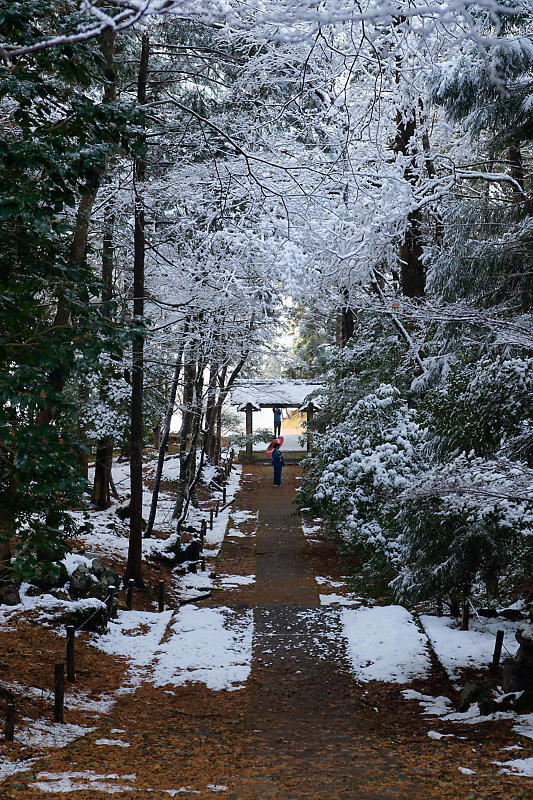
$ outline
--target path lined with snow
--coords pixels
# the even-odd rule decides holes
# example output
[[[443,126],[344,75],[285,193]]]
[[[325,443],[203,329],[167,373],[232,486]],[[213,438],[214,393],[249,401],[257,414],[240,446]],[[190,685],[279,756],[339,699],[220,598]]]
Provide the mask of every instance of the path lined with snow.
[[[218,518],[206,541],[207,572],[173,577],[180,598],[190,598],[210,588],[212,600],[168,611],[121,611],[104,635],[90,639],[101,652],[126,660],[125,676],[118,690],[97,697],[77,688],[69,691],[68,708],[87,718],[61,726],[39,720],[26,727],[25,740],[40,756],[2,764],[0,780],[24,782],[27,798],[83,792],[100,796],[123,793],[129,797],[168,796],[212,798],[215,793],[241,800],[325,800],[376,800],[461,798],[486,794],[496,785],[511,799],[533,772],[531,750],[533,715],[496,714],[481,718],[476,704],[460,715],[450,697],[429,693],[432,671],[430,642],[453,682],[463,668],[490,660],[494,635],[493,627],[474,624],[470,633],[458,631],[448,619],[423,616],[420,621],[402,606],[380,606],[349,591],[348,579],[340,573],[333,546],[323,539],[319,520],[302,525],[291,504],[301,481],[298,466],[286,467],[282,488],[271,486],[271,469],[256,465],[233,471],[227,496],[236,500]],[[503,720],[520,735],[520,745],[501,741],[492,747],[476,747],[476,725]],[[106,518],[92,534],[94,545],[121,548],[120,534],[106,532]],[[40,607],[41,619],[47,619],[52,605],[62,602],[51,598]],[[25,594],[24,608],[35,610],[36,601]],[[516,624],[506,625],[506,642],[512,640]],[[70,572],[84,557],[76,557],[66,564]],[[11,611],[5,613],[4,632],[12,623]],[[63,752],[72,757],[67,771]]]

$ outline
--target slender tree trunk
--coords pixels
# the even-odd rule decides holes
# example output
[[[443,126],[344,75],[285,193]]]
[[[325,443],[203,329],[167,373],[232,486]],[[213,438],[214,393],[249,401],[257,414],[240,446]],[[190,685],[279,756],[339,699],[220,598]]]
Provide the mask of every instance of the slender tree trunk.
[[[11,543],[16,531],[15,506],[17,491],[16,482],[13,480],[8,490],[8,496],[5,500],[5,508],[0,511],[0,603],[4,603],[8,605],[17,605],[20,601],[20,596],[18,590],[15,585],[13,572],[11,564],[12,553],[11,548]]]
[[[232,387],[245,364],[249,355],[249,351],[245,351],[240,360],[230,375],[227,383],[224,383],[226,374],[226,368],[224,367],[220,380],[220,390],[216,406],[216,449],[214,461],[216,463],[220,462],[221,454],[222,422],[222,411],[224,403]],[[252,319],[250,324],[254,324]]]
[[[163,469],[165,454],[169,436],[172,418],[174,410],[183,355],[184,343],[187,327],[185,325],[182,341],[176,362],[173,377],[162,434],[152,496],[150,512],[145,533],[145,538],[151,537],[156,514],[159,490]]]
[[[346,307],[341,310],[341,346],[345,347],[354,334],[354,315],[352,309],[348,307]]]
[[[422,252],[421,226],[422,218],[420,209],[408,213],[406,233],[399,250],[400,272],[400,280],[402,292],[406,297],[419,297],[424,295],[425,289],[425,271],[421,260]],[[396,116],[396,134],[393,148],[396,153],[406,157],[406,164],[404,168],[404,177],[413,187],[416,182],[416,173],[412,146],[415,140],[416,128],[416,111],[413,107],[409,116],[403,110],[398,110]],[[400,82],[400,72],[401,64],[399,60],[395,81]],[[405,18],[399,17],[396,24],[405,24]]]
[[[130,531],[128,556],[124,580],[133,579],[138,586],[142,586],[142,503],[143,491],[142,458],[144,429],[143,410],[144,334],[140,332],[135,335],[132,345],[132,381],[131,404],[131,445],[130,468],[131,491],[130,508]],[[135,161],[134,256],[133,311],[136,324],[142,324],[144,313],[145,224],[144,206],[141,192],[146,173],[146,160],[144,156]],[[138,91],[137,98],[140,106],[144,106],[146,99],[146,93],[150,44],[148,34],[143,34],[138,81]]]
[[[185,356],[184,371],[184,379],[182,424],[180,431],[179,450],[180,472],[175,504],[172,517],[177,518],[181,516],[187,490],[189,473],[190,457],[190,445],[193,422],[194,389],[196,378],[196,363],[193,359],[191,348]]]
[[[203,392],[204,378],[203,378],[205,366],[204,362],[200,361],[197,372],[197,379],[195,385],[195,389],[191,436],[188,481],[189,488],[188,493],[188,498],[195,508],[199,506],[196,491],[197,453],[201,430],[204,417],[203,412]],[[202,443],[200,458],[202,465],[204,451]]]
[[[104,436],[99,440],[96,452],[95,471],[92,501],[98,509],[104,510],[111,506],[110,489],[112,470],[113,440],[112,436]],[[112,300],[113,296],[114,237],[114,223],[115,217],[111,203],[106,210],[103,233],[102,262],[102,299],[104,306]],[[105,402],[107,395],[106,387],[103,383],[100,389],[100,401]]]
[[[214,436],[211,444],[210,459],[213,463],[218,464],[221,456],[221,433],[222,421],[221,417],[222,407],[224,400],[224,389],[227,371],[227,367],[225,364],[219,375],[219,391],[214,413],[215,418],[214,423],[215,427]]]
[[[206,414],[205,420],[206,432],[203,445],[203,450],[206,456],[210,458],[213,451],[213,441],[215,436],[216,420],[216,392],[219,367],[217,363],[211,363],[209,381],[207,393]]]

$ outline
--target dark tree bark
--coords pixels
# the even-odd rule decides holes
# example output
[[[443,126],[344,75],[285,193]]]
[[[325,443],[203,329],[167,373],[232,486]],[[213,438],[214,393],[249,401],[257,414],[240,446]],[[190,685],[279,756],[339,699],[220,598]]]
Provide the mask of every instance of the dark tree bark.
[[[185,365],[184,408],[180,438],[180,474],[176,499],[173,516],[179,519],[183,516],[184,506],[190,497],[190,488],[196,468],[196,451],[202,419],[202,398],[204,362],[199,360],[198,364],[190,358]]]
[[[98,509],[104,510],[111,506],[110,490],[113,449],[113,440],[111,436],[106,436],[99,440],[96,451],[95,470],[92,501]],[[114,235],[114,215],[112,207],[108,207],[105,217],[103,235],[102,260],[102,299],[104,306],[112,300],[113,296]],[[107,394],[105,384],[100,388],[100,400],[105,401]]]
[[[172,418],[174,410],[183,356],[184,342],[187,330],[187,324],[184,329],[182,341],[174,369],[174,374],[169,396],[166,414],[160,445],[158,461],[154,482],[150,512],[145,533],[145,538],[151,537],[156,514],[159,490],[163,468],[166,449],[168,442]]]
[[[98,509],[105,510],[111,506],[110,489],[112,482],[113,437],[107,436],[100,439],[97,446],[95,464],[95,471],[92,501]],[[114,231],[115,215],[111,201],[106,208],[103,231],[102,254],[102,299],[104,306],[113,299],[114,239]],[[116,101],[116,80],[114,62],[116,32],[110,28],[105,30],[102,36],[101,49],[104,59],[102,70],[104,78],[106,82],[104,92],[106,99]],[[100,401],[106,401],[106,389],[103,385],[100,390]]]
[[[399,250],[400,272],[400,280],[402,292],[406,297],[419,297],[424,295],[425,289],[425,271],[421,260],[422,252],[421,227],[422,217],[420,209],[409,213],[407,219],[407,227],[404,239]],[[416,180],[414,160],[411,149],[416,133],[416,112],[414,107],[409,117],[399,109],[396,116],[396,135],[394,143],[394,150],[397,154],[401,154],[407,158],[404,174],[405,179],[414,185]],[[405,22],[404,18],[399,18],[397,22]],[[397,74],[397,81],[399,81],[399,68]]]
[[[17,487],[14,480],[9,487],[6,508],[0,511],[0,603],[4,603],[10,605],[14,605],[20,602],[20,596],[17,588],[14,582],[14,577],[11,562],[11,542],[16,530],[16,522],[14,510],[16,501]]]
[[[131,492],[130,507],[130,530],[128,556],[124,580],[134,579],[136,586],[142,586],[142,502],[143,490],[142,459],[144,428],[143,411],[144,336],[142,331],[135,335],[132,345],[132,381],[131,404],[131,444],[130,467]],[[145,226],[144,204],[141,193],[146,174],[146,160],[144,156],[135,160],[134,171],[135,189],[133,313],[136,323],[142,324],[144,312]],[[143,34],[141,56],[139,68],[137,100],[140,106],[145,106],[150,46],[148,34]]]
[[[213,443],[215,437],[216,423],[216,411],[217,385],[219,366],[217,363],[211,363],[210,368],[210,373],[207,394],[206,413],[205,418],[206,434],[203,445],[203,450],[206,456],[211,459],[211,455],[215,449]]]
[[[523,201],[525,198],[525,179],[523,163],[520,148],[516,147],[511,147],[508,152],[508,157],[511,167],[511,177],[517,182],[518,186],[512,185],[512,188],[516,198]]]
[[[354,334],[354,315],[352,309],[348,307],[346,307],[341,310],[341,346],[345,347]]]
[[[216,436],[214,441],[215,449],[214,455],[212,462],[219,463],[221,456],[222,419],[222,411],[223,405],[234,383],[245,364],[250,351],[246,351],[241,357],[241,359],[231,373],[229,379],[225,382],[227,371],[225,366],[220,377],[220,390],[216,405]]]

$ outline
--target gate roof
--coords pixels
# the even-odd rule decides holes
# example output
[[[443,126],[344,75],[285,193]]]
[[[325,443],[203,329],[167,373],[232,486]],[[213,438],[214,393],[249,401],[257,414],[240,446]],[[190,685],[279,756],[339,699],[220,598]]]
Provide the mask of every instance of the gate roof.
[[[314,391],[324,391],[324,384],[311,381],[283,379],[285,380],[240,380],[235,383],[231,392],[231,404],[238,406],[239,410],[243,410],[249,403],[256,409],[268,407],[299,408],[306,406],[309,395]],[[313,399],[313,404],[316,408],[320,408],[320,401],[318,397]]]

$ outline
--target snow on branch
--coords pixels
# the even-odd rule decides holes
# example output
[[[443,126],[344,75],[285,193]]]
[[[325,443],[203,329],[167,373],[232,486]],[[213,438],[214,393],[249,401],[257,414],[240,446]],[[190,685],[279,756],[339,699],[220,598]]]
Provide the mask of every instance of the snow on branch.
[[[103,11],[96,0],[80,0],[78,9],[82,18],[77,32],[53,35],[31,44],[0,43],[0,54],[8,65],[15,58],[50,48],[87,41],[97,37],[109,29],[119,32],[130,28],[139,21],[171,16],[192,20],[211,25],[230,25],[245,32],[255,31],[258,39],[281,42],[315,38],[321,30],[335,24],[343,23],[362,24],[377,21],[387,24],[395,20],[419,20],[429,36],[431,26],[454,25],[457,38],[469,38],[488,47],[496,43],[496,39],[481,35],[476,28],[475,17],[484,12],[495,20],[508,16],[515,17],[531,13],[530,0],[516,0],[512,5],[496,0],[452,0],[437,2],[425,0],[413,4],[411,0],[397,0],[354,5],[352,0],[331,0],[318,4],[313,0],[276,0],[253,7],[241,0],[106,0],[107,13]],[[497,42],[499,47],[505,46],[505,37],[498,37]]]
[[[420,298],[414,301],[407,298],[387,297],[382,291],[379,298],[355,299],[350,302],[350,307],[354,310],[386,314],[397,319],[401,317],[421,322],[460,323],[487,328],[495,335],[494,343],[503,346],[512,346],[533,349],[533,321],[529,315],[511,318],[506,318],[491,311],[474,308],[465,302],[449,303],[435,299]]]

